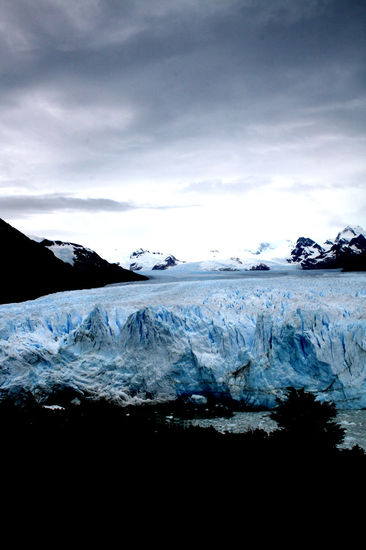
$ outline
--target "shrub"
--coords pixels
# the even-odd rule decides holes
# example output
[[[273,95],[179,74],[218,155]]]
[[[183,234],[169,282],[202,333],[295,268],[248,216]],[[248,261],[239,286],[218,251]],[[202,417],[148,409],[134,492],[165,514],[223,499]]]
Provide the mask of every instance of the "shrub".
[[[344,441],[345,430],[334,421],[337,413],[334,403],[318,401],[314,395],[301,389],[289,388],[286,393],[286,398],[283,400],[277,399],[278,405],[272,412],[270,417],[277,422],[282,431],[280,437],[289,447],[296,448],[300,448],[308,452],[315,451],[333,451]]]

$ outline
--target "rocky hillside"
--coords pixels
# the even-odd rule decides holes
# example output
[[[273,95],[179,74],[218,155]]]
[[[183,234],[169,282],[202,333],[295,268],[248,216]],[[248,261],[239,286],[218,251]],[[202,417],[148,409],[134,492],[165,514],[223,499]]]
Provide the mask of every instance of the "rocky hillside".
[[[349,271],[355,271],[366,270],[366,232],[360,226],[348,226],[339,233],[334,240],[327,240],[322,247],[311,239],[302,237],[298,239],[294,248],[291,252],[290,262],[299,263],[303,269],[341,269]]]
[[[121,268],[116,264],[110,264],[94,253],[90,255],[89,261],[78,261],[73,265],[64,261],[56,256],[48,247],[31,239],[0,218],[0,239],[2,255],[2,283],[0,291],[0,303],[18,302],[35,298],[50,293],[61,291],[98,287],[113,283],[147,279],[142,276]]]

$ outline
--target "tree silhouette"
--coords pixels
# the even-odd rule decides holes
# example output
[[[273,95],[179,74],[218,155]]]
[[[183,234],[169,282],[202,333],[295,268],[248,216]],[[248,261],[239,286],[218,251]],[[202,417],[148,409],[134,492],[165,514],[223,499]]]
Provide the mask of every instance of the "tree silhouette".
[[[281,430],[277,433],[278,441],[285,445],[289,449],[309,453],[327,453],[337,451],[337,446],[343,442],[345,434],[345,430],[334,421],[337,413],[334,403],[317,401],[314,395],[302,389],[288,388],[286,392],[286,400],[277,399],[278,405],[271,413],[270,417],[277,422]]]

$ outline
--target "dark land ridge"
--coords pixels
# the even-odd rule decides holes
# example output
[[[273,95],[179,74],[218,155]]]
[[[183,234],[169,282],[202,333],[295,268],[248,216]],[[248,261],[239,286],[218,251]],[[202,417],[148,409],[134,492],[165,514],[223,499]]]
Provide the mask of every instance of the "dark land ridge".
[[[192,404],[183,397],[171,403],[124,406],[107,400],[84,396],[66,388],[49,397],[46,404],[37,402],[33,395],[24,392],[13,397],[3,392],[0,402],[1,459],[11,465],[26,460],[27,467],[31,462],[37,469],[79,464],[86,470],[92,467],[102,469],[106,467],[139,475],[146,469],[161,474],[183,472],[197,474],[197,469],[205,476],[236,466],[242,473],[264,467],[296,468],[299,474],[302,468],[320,468],[329,473],[331,467],[366,468],[366,453],[358,446],[348,449],[339,448],[346,430],[335,422],[336,408],[332,403],[319,403],[311,393],[289,387],[286,397],[272,410],[271,417],[278,423],[278,429],[270,433],[258,429],[243,433],[221,433],[212,428],[195,427],[188,421],[194,417],[231,416],[235,405],[229,402],[223,403],[213,399],[202,405]]]
[[[44,295],[56,292],[100,287],[109,284],[132,281],[138,281],[147,280],[147,277],[122,268],[118,265],[109,263],[92,251],[83,262],[76,262],[74,266],[64,262],[58,258],[46,246],[31,239],[0,218],[0,242],[2,258],[1,273],[0,303],[11,303],[34,299]]]

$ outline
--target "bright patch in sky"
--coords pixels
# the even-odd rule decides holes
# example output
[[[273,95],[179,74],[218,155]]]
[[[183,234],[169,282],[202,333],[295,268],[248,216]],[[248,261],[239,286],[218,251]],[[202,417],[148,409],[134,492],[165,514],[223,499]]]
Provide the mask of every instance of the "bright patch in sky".
[[[365,226],[366,196],[366,123],[365,59],[366,43],[366,4],[355,0],[295,1],[212,0],[199,2],[176,0],[97,1],[1,0],[0,101],[0,216],[23,232],[84,244],[108,259],[117,259],[139,247],[169,252],[188,260],[200,257],[211,248],[248,248],[261,242],[309,236],[321,242],[334,236],[348,224]]]

